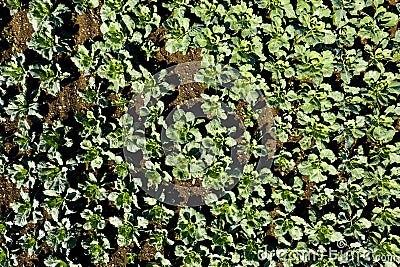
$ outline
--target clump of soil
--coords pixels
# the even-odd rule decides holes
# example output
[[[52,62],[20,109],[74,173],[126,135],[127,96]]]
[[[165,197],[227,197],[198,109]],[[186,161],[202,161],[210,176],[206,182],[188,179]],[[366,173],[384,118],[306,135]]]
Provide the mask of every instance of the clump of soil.
[[[152,41],[155,45],[160,47],[164,46],[166,41],[165,42],[165,37],[164,37],[167,32],[167,31],[164,27],[160,27],[154,32],[150,33],[148,40]]]
[[[120,118],[124,113],[123,107],[122,106],[118,104],[113,104],[116,103],[120,100],[116,94],[115,93],[111,93],[107,98],[113,105],[114,108],[115,106],[115,112],[110,116],[113,118]]]
[[[27,10],[23,10],[14,14],[10,22],[6,25],[1,33],[1,37],[7,41],[12,46],[9,48],[1,52],[0,64],[7,59],[11,58],[12,54],[16,52],[24,52],[27,48],[27,44],[32,38],[34,31],[32,26],[28,19],[27,14]]]
[[[201,187],[202,185],[202,180],[200,179],[190,179],[186,181],[184,181],[174,178],[173,181],[174,184],[185,187]]]
[[[5,121],[1,122],[0,125],[0,130],[1,134],[4,139],[3,142],[6,154],[7,153],[9,153],[11,149],[17,146],[17,144],[13,142],[14,134],[17,131],[18,127],[18,120],[12,121],[9,118],[5,117]],[[0,152],[4,152],[2,151],[0,151]]]
[[[400,20],[399,23],[395,25],[390,29],[389,30],[390,36],[388,37],[393,38],[396,36],[396,33],[400,24]]]
[[[387,0],[387,2],[391,5],[395,6],[399,1],[400,3],[400,0]]]
[[[155,254],[157,253],[157,249],[153,246],[151,246],[146,242],[143,246],[139,254],[138,255],[138,259],[141,261],[151,261],[155,259]]]
[[[0,215],[9,209],[11,203],[18,199],[20,195],[18,190],[15,184],[14,184],[6,177],[0,177]]]
[[[165,46],[160,48],[160,50],[156,55],[156,59],[161,62],[166,62],[167,64],[178,63],[176,64],[194,61],[201,61],[202,59],[201,52],[201,48],[189,48],[189,49],[186,54],[182,54],[181,52],[174,53],[172,54],[166,51]]]
[[[77,80],[73,81],[62,88],[56,98],[48,103],[49,107],[49,111],[46,120],[50,125],[53,118],[58,118],[61,120],[68,118],[68,114],[71,110],[74,114],[79,113],[84,113],[92,105],[88,103],[85,103],[79,95],[78,92],[79,89],[84,90],[86,89],[88,78],[84,76],[80,76]]]
[[[29,267],[33,266],[37,266],[37,264],[39,260],[37,256],[38,255],[32,254],[34,255],[29,255],[27,251],[23,251],[20,255],[17,256],[18,263],[18,267],[24,267],[29,266]]]
[[[239,100],[237,105],[236,106],[235,113],[238,115],[242,122],[243,122],[250,117],[245,114],[245,112],[246,108],[247,110],[248,104],[246,101],[240,100]]]
[[[100,36],[101,38],[102,34],[100,30],[101,20],[99,13],[100,9],[98,8],[95,10],[90,10],[90,11],[83,14],[77,16],[75,23],[78,27],[78,33],[74,36],[76,45],[83,44],[88,40],[92,40],[96,37]]]
[[[196,98],[203,94],[206,88],[205,85],[195,82],[193,83],[189,83],[181,85],[177,88],[179,93],[177,98],[168,105],[170,106],[176,106],[182,104],[184,101]]]
[[[111,255],[110,260],[107,266],[110,267],[122,267],[127,265],[127,253],[128,249],[124,247],[118,247],[118,249]]]
[[[313,188],[315,185],[315,183],[314,182],[310,182],[308,177],[306,176],[302,176],[302,180],[305,182],[306,186],[304,192],[304,199],[310,200],[311,197],[313,192]]]

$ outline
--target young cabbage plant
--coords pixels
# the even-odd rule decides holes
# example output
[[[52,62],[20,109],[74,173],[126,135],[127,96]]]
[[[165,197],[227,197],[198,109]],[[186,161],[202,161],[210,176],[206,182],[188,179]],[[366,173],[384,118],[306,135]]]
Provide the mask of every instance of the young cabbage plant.
[[[50,23],[57,27],[62,25],[63,21],[60,15],[69,11],[68,7],[63,4],[57,3],[59,1],[43,0],[34,0],[29,2],[29,7],[28,18],[31,23],[36,33],[37,32],[42,29],[49,26],[45,22]]]
[[[24,94],[18,94],[11,100],[8,106],[4,108],[6,114],[10,116],[11,121],[15,121],[18,118],[21,123],[26,119],[26,117],[30,115],[35,116],[38,118],[42,118],[42,115],[40,115],[39,108],[39,104],[34,102],[32,103],[27,102],[29,101],[28,97]]]
[[[103,165],[104,159],[104,151],[101,146],[91,142],[90,140],[83,140],[81,143],[81,148],[85,150],[86,151],[85,155],[80,155],[80,160],[85,162],[88,165],[90,162],[90,167],[94,170],[99,169]]]
[[[38,163],[37,168],[38,175],[38,179],[43,183],[45,190],[52,190],[59,194],[63,193],[66,189],[68,184],[67,175],[68,168],[61,163],[63,162],[45,162],[43,161]]]
[[[102,187],[104,181],[104,177],[96,178],[94,174],[93,173],[89,173],[85,178],[86,178],[84,183],[79,183],[78,187],[81,191],[83,196],[87,199],[89,203],[93,201],[93,202],[97,204],[101,201],[107,199],[107,191],[106,189]]]
[[[54,27],[48,22],[44,22],[42,28],[34,33],[32,39],[28,43],[28,48],[32,49],[36,51],[44,58],[50,61],[55,53],[60,53],[69,51],[68,44],[57,35]]]
[[[244,219],[240,221],[240,223],[234,228],[239,227],[243,230],[243,234],[248,238],[255,238],[257,232],[261,227],[266,226],[273,220],[268,211],[260,209],[264,203],[261,198],[254,198],[246,200],[241,210],[242,215]]]
[[[28,72],[25,68],[24,66],[25,60],[25,55],[21,53],[16,53],[14,54],[13,54],[10,60],[6,61],[5,65],[1,66],[0,67],[0,73],[2,74],[0,78],[0,82],[5,82],[6,86],[8,87],[15,86],[19,86],[24,90],[26,90],[26,79]]]
[[[296,216],[292,216],[289,218],[279,218],[274,220],[274,226],[275,224],[274,232],[278,237],[279,242],[281,242],[287,245],[291,245],[290,244],[289,240],[287,240],[287,233],[292,239],[300,241],[303,237],[304,229],[307,224],[305,220],[303,218]]]
[[[305,229],[304,233],[308,235],[309,236],[309,240],[312,244],[316,245],[320,244],[325,245],[339,241],[344,239],[343,234],[334,228],[335,225],[332,225],[331,220],[328,220],[324,219],[326,220],[321,220],[312,225],[308,228]],[[335,219],[335,215],[331,214],[330,216],[334,223]]]
[[[127,39],[127,37],[124,32],[121,24],[117,22],[110,22],[109,24],[105,23],[102,23],[100,29],[104,37],[105,41],[105,45],[113,50],[117,50],[122,48],[124,45]]]
[[[91,46],[90,50],[85,47],[84,45],[79,45],[78,48],[76,55],[72,56],[70,60],[74,63],[81,73],[83,73],[86,75],[92,74],[94,72],[97,65],[97,61],[98,59],[95,54],[96,52],[96,46],[94,45]]]
[[[54,190],[46,190],[42,193],[45,195],[44,200],[41,206],[45,208],[47,212],[51,215],[54,220],[59,220],[64,215],[69,215],[75,212],[69,209],[68,204],[73,204],[80,196],[79,191],[70,188],[66,190],[66,193],[58,193]]]
[[[27,161],[24,165],[20,164],[13,164],[7,171],[8,175],[11,177],[11,181],[19,188],[23,187],[30,188],[32,187],[36,180],[36,165],[34,161]]]
[[[34,133],[33,134],[26,130],[27,129],[22,128],[20,132],[16,132],[14,135],[13,142],[15,142],[19,147],[21,151],[28,151],[32,149],[36,149],[36,145],[35,147],[34,142],[35,137],[36,137]]]
[[[334,153],[328,149],[324,149],[320,151],[319,156],[315,154],[310,154],[306,160],[301,162],[298,166],[299,172],[303,175],[309,176],[310,181],[318,183],[322,182],[327,180],[327,175],[337,175],[337,169],[332,164],[336,158]]]
[[[175,249],[175,255],[181,258],[182,258],[182,263],[184,266],[191,267],[199,267],[203,266],[202,263],[202,256],[199,252],[195,251],[191,248],[186,246],[178,245]],[[204,247],[203,246],[203,251],[208,251],[208,249]]]
[[[208,239],[206,231],[206,220],[203,214],[196,211],[192,208],[181,208],[179,215],[178,223],[176,228],[179,232],[179,239],[182,240],[185,245],[187,245],[194,242],[198,242],[202,240]]]
[[[236,198],[233,192],[227,192],[226,199],[224,198],[215,202],[211,204],[210,205],[212,214],[218,218],[221,218],[228,223],[233,225],[237,224],[244,218],[242,213],[240,212],[239,208],[236,203]]]
[[[335,59],[334,55],[331,51],[327,50],[323,51],[320,53],[316,51],[306,49],[306,47],[302,45],[297,45],[295,48],[295,56],[300,60],[302,64],[296,64],[296,74],[298,79],[305,80],[310,80],[314,86],[319,86],[322,82],[324,77],[330,77],[334,71],[334,67]]]
[[[166,46],[166,50],[170,53],[183,52],[181,53],[186,54],[191,43],[191,36],[190,32],[194,30],[190,25],[190,20],[185,15],[185,8],[178,8],[174,10],[173,16],[167,20],[163,24],[164,27],[168,32],[166,36],[167,41]]]
[[[111,247],[110,242],[105,235],[100,233],[94,232],[91,237],[87,238],[82,241],[82,245],[85,254],[90,256],[91,262],[92,262],[96,264],[105,265],[110,261],[108,252],[107,252]]]
[[[32,65],[29,67],[29,71],[33,78],[36,78],[40,80],[40,84],[39,88],[52,95],[55,96],[59,93],[61,88],[60,83],[63,79],[69,76],[69,73],[66,72],[62,72],[60,65],[57,63],[53,65],[52,64],[44,65]]]
[[[81,144],[82,148],[89,150],[88,148],[93,147],[92,143],[95,142],[100,144],[106,141],[101,138],[102,137],[98,138],[102,133],[102,127],[101,127],[106,121],[106,117],[100,114],[96,111],[89,110],[84,114],[77,114],[75,117],[76,121],[81,124],[83,128],[82,133],[81,133],[83,138],[93,137],[97,137],[96,138],[92,138],[92,140],[84,140]]]
[[[96,8],[99,6],[99,0],[73,0],[73,2],[75,5],[75,11],[79,14],[83,14],[89,10]]]
[[[12,266],[10,261],[9,258],[8,251],[0,247],[0,265],[5,267],[9,267]]]
[[[141,217],[135,217],[130,213],[125,213],[123,218],[116,217],[114,216],[109,218],[109,223],[117,228],[118,234],[117,238],[117,242],[119,246],[130,246],[133,241],[135,245],[140,246],[140,242],[139,244],[138,238],[141,232],[148,227],[148,222],[145,218]]]
[[[139,1],[137,0],[130,0],[126,1],[122,0],[105,0],[104,3],[101,8],[100,13],[101,18],[103,22],[108,21],[116,21],[117,19],[117,15],[122,14],[130,13],[131,12],[139,5]]]
[[[49,152],[53,153],[57,151],[61,147],[70,147],[74,144],[71,138],[65,137],[72,128],[64,125],[58,120],[53,122],[53,125],[46,123],[43,124],[43,132],[40,136],[39,141],[37,145],[37,150],[40,152]]]
[[[24,192],[22,189],[20,192],[20,196],[21,196],[20,200],[14,202],[10,204],[10,208],[14,211],[14,224],[18,226],[22,227],[26,226],[29,222],[36,223],[39,219],[40,221],[43,217],[42,213],[38,210],[37,209],[39,206],[39,201],[36,199],[31,200],[31,199],[28,192]]]
[[[111,192],[108,196],[108,199],[113,202],[116,207],[120,210],[123,209],[124,212],[132,212],[130,211],[134,208],[133,207],[139,208],[136,195],[133,194],[132,191],[125,187],[123,183],[119,180],[115,182],[115,187],[120,191],[115,191]]]
[[[103,209],[101,205],[97,205],[94,209],[93,211],[88,209],[86,209],[81,213],[81,217],[86,220],[85,224],[83,225],[83,229],[88,230],[92,229],[95,230],[99,230],[104,229],[105,225],[106,227],[106,222],[103,216],[102,215],[102,211]]]
[[[110,89],[118,92],[122,88],[128,86],[130,81],[133,80],[140,79],[142,75],[137,71],[133,67],[131,60],[132,56],[126,51],[124,52],[119,52],[117,57],[115,57],[106,51],[100,66],[97,71],[97,74],[102,78],[109,80],[111,83]]]
[[[78,240],[77,234],[81,229],[81,225],[77,224],[71,224],[70,219],[64,217],[60,221],[56,220],[53,223],[47,220],[44,224],[44,230],[40,230],[40,235],[44,235],[46,243],[54,248],[54,251],[62,254],[69,257],[72,248],[76,247]]]
[[[153,30],[153,27],[158,27],[160,26],[161,18],[157,13],[157,6],[153,5],[151,6],[141,5],[137,5],[137,7],[134,12],[136,16],[135,20],[137,29],[141,29],[145,31],[143,35],[143,38],[147,38]]]
[[[40,251],[40,245],[36,232],[36,230],[32,231],[32,230],[24,234],[16,240],[16,244],[18,245],[25,251],[28,256],[31,256],[39,253]]]
[[[167,225],[172,218],[174,214],[174,212],[167,207],[163,205],[159,204],[157,204],[149,210],[145,211],[144,213],[146,216],[146,218],[152,221],[163,225]]]
[[[163,247],[174,244],[174,241],[168,238],[168,231],[165,229],[154,229],[156,230],[152,231],[150,235],[148,240],[148,244],[155,247],[157,251],[160,251]]]
[[[234,31],[234,35],[240,32],[241,37],[245,38],[254,36],[257,34],[260,27],[262,23],[262,17],[253,14],[253,9],[246,4],[246,2],[242,2],[231,6],[228,11],[224,20],[230,30]]]

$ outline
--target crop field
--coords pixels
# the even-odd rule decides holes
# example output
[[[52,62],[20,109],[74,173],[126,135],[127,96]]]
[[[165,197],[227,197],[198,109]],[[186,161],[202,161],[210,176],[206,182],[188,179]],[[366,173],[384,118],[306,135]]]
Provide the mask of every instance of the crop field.
[[[396,267],[400,266],[400,26],[400,0],[30,0],[0,0],[0,266],[99,267],[151,266],[278,267]]]

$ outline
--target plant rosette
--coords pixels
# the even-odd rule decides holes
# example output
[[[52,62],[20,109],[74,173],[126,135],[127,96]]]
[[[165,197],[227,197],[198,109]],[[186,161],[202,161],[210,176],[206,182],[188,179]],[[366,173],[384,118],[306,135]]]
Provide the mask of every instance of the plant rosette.
[[[198,206],[211,203],[226,194],[240,181],[246,166],[252,165],[255,170],[261,173],[263,169],[271,167],[275,148],[272,114],[262,93],[255,89],[250,94],[248,88],[249,81],[237,70],[230,67],[219,65],[208,67],[201,66],[201,62],[188,62],[171,67],[156,74],[144,84],[133,98],[124,119],[124,154],[133,176],[143,190],[153,197],[164,203],[179,206]],[[175,107],[169,108],[165,105],[179,86],[191,83],[201,83],[211,88],[196,98],[190,99]],[[246,127],[236,109],[239,99],[247,104],[246,115],[254,120],[253,127]],[[259,182],[255,181],[253,187]]]

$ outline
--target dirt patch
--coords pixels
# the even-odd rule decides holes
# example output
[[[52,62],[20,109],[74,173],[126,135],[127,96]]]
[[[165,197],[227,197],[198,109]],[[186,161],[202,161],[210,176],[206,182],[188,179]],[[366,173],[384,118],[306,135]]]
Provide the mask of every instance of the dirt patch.
[[[392,5],[395,6],[399,1],[400,3],[400,0],[388,0],[386,1],[390,4],[388,5]]]
[[[0,177],[0,215],[9,209],[11,203],[20,197],[19,191],[16,187],[16,185],[11,182],[7,177]]]
[[[398,119],[395,126],[396,131],[400,132],[400,119]]]
[[[10,22],[6,25],[1,33],[1,37],[7,41],[12,46],[9,48],[1,52],[0,64],[4,61],[10,58],[13,53],[18,52],[24,52],[27,48],[27,44],[32,38],[34,31],[32,26],[28,19],[27,14],[27,10],[23,10],[14,14]]]
[[[172,54],[166,51],[165,47],[161,47],[159,52],[155,56],[158,61],[160,62],[164,62],[168,64],[173,64],[173,63],[177,64],[182,63],[194,61],[201,61],[202,59],[201,52],[201,48],[189,48],[187,54],[183,54],[180,52],[174,53]]]
[[[50,125],[53,118],[58,118],[62,120],[67,118],[70,111],[74,113],[83,113],[93,104],[85,103],[79,95],[77,90],[85,90],[88,82],[88,77],[80,76],[77,80],[73,81],[62,88],[56,98],[48,103],[49,107],[49,111],[46,120]]]
[[[5,151],[1,151],[0,152],[6,152],[8,155],[9,151],[18,145],[14,142],[13,143],[14,133],[17,131],[18,127],[18,120],[12,121],[7,117],[4,117],[5,121],[1,123],[0,124],[0,131],[1,135],[4,139],[3,142]]]
[[[125,247],[118,247],[118,249],[111,255],[110,260],[107,266],[110,267],[125,267],[127,264],[127,253],[128,249]]]
[[[276,223],[272,222],[268,225],[268,228],[266,234],[267,236],[271,236],[276,238],[277,237],[275,233],[275,224]]]
[[[29,267],[33,266],[37,266],[38,260],[39,260],[37,256],[38,255],[32,254],[34,255],[29,255],[27,251],[25,251],[20,254],[20,255],[17,256],[18,264],[17,266],[20,267],[25,267],[29,266]]]
[[[147,39],[146,42],[151,41],[157,46],[162,47],[164,46],[166,41],[165,39],[165,35],[167,32],[167,30],[163,27],[159,27],[156,31],[151,33]]]
[[[138,255],[138,259],[141,261],[151,261],[155,259],[155,254],[157,253],[157,249],[153,246],[151,246],[146,242],[143,246],[139,254]]]
[[[185,101],[187,100],[196,98],[203,94],[206,88],[203,84],[195,82],[196,83],[189,83],[182,85],[181,84],[178,88],[178,93],[179,93],[176,99],[169,104],[170,108],[172,106],[176,106],[181,104]]]
[[[270,211],[270,216],[273,218],[275,218],[278,210],[280,210],[280,207],[275,207],[273,211]]]
[[[302,180],[305,182],[306,186],[304,191],[304,195],[303,198],[309,200],[310,200],[311,197],[313,192],[313,188],[315,185],[315,183],[314,182],[310,182],[308,177],[306,176],[302,176]]]
[[[243,123],[246,119],[249,119],[249,116],[245,114],[246,112],[247,106],[248,108],[248,103],[246,101],[240,100],[239,100],[235,110],[235,112],[240,118]]]
[[[124,113],[123,105],[122,107],[119,103],[120,99],[118,97],[115,93],[111,93],[108,97],[107,100],[111,102],[112,106],[115,108],[115,112],[110,116],[113,118],[120,118]]]
[[[167,34],[167,30],[163,27],[159,27],[157,30],[150,34],[146,41],[151,41],[160,48],[155,57],[158,62],[163,63],[170,65],[202,60],[201,52],[201,48],[193,49],[195,48],[189,48],[188,52],[185,55],[180,52],[174,53],[170,53],[166,51],[165,46],[166,41],[165,36]],[[179,105],[185,101],[191,99],[199,97],[206,90],[206,86],[200,83],[193,82],[180,85],[178,88],[178,94],[177,98],[170,102],[169,107]]]
[[[394,38],[398,29],[400,22],[399,20],[399,23],[394,26],[390,29],[389,30],[390,36],[388,37],[393,38]]]
[[[100,8],[96,8],[95,10],[91,10],[88,12],[77,16],[75,23],[78,27],[78,32],[74,37],[76,45],[83,44],[88,40],[92,40],[96,37],[100,36],[101,38],[102,34],[100,30],[101,20],[99,12],[100,12]]]
[[[298,135],[290,135],[287,140],[287,142],[298,143],[303,137],[302,135],[296,136]]]

